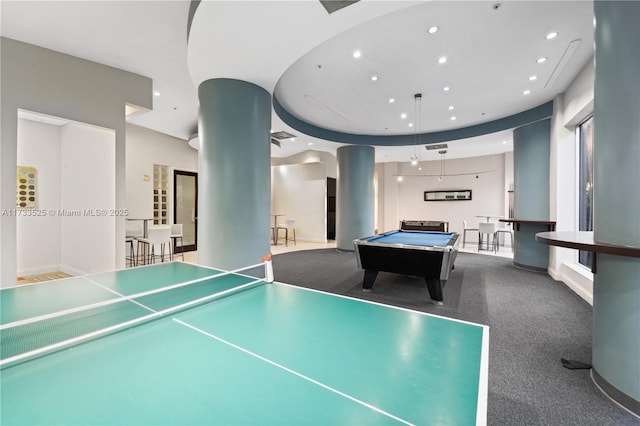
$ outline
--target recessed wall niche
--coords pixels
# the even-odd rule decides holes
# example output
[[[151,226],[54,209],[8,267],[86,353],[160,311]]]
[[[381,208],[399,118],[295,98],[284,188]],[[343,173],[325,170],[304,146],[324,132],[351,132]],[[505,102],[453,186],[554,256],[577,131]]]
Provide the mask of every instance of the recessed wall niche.
[[[17,166],[17,174],[16,181],[17,185],[16,192],[16,208],[37,208],[37,171],[35,167],[25,166]]]

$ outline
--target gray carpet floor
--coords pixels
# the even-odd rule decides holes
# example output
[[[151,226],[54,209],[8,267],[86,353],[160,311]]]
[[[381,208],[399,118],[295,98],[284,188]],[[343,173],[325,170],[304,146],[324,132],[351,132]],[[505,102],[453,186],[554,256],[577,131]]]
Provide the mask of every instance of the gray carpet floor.
[[[592,382],[589,370],[570,370],[562,367],[561,358],[591,363],[591,347],[592,307],[562,283],[554,280],[544,273],[528,271],[514,267],[511,260],[494,256],[460,253],[444,290],[444,306],[432,305],[424,279],[380,272],[371,292],[362,292],[363,271],[358,268],[355,254],[339,252],[333,248],[285,253],[273,257],[274,276],[277,281],[487,325],[490,329],[488,409],[488,425],[640,425],[640,420],[611,401]]]

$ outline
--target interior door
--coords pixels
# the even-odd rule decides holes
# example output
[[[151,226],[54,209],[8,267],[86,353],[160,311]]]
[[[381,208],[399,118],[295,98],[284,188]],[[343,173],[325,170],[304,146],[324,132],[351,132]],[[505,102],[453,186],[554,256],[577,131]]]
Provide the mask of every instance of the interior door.
[[[197,219],[196,215],[197,209],[197,173],[177,170],[174,170],[174,223],[183,225],[182,251],[193,251],[197,250]],[[180,253],[180,241],[178,240],[178,246],[175,251]]]

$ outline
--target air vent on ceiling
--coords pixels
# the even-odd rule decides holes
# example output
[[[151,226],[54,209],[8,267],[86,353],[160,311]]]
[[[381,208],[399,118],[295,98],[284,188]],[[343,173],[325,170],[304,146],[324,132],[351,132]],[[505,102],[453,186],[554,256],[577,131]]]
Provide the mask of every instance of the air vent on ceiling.
[[[447,149],[449,145],[445,144],[429,144],[431,145],[427,145],[424,147],[428,150],[436,150]]]
[[[359,0],[344,1],[342,0],[318,0],[323,6],[329,14],[351,5],[358,2]]]
[[[271,139],[271,143],[279,147],[281,147],[281,142],[279,140],[272,138]]]
[[[297,137],[296,136],[285,131],[279,131],[271,133],[271,137],[280,140],[293,138]]]

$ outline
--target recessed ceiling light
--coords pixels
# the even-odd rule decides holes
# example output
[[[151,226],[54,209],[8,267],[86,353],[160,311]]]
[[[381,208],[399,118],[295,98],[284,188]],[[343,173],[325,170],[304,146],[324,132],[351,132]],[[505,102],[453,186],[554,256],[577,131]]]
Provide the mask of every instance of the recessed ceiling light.
[[[549,40],[556,38],[558,35],[558,33],[556,32],[551,32],[546,35],[546,39]]]
[[[413,123],[408,123],[408,127],[413,127]]]
[[[359,50],[357,50],[353,52],[353,57],[356,58],[360,58],[361,56],[361,51]]]
[[[378,76],[374,75],[372,76],[371,77],[371,81],[376,81],[378,80]]]
[[[403,181],[403,177],[402,176],[398,176],[397,179],[398,182],[402,182]]]
[[[502,141],[503,144],[507,144],[507,141],[505,140]]]
[[[439,27],[437,26],[433,26],[429,27],[427,31],[428,31],[429,34],[433,34],[437,32],[439,29]]]
[[[452,111],[450,110],[454,110],[454,106],[450,106],[449,105],[448,110]]]
[[[535,75],[529,77],[529,81],[533,81],[537,80],[538,77]]]
[[[542,63],[546,62],[547,58],[546,57],[543,57],[539,58],[535,61],[538,63]]]
[[[528,90],[524,90],[523,93],[524,95],[528,95],[530,94],[530,90],[526,89]]]
[[[455,121],[456,119],[455,115],[454,117],[453,115],[450,119],[452,120],[450,121]]]
[[[450,90],[450,87],[449,86],[445,86],[443,89],[444,92],[445,90],[445,92]]]
[[[157,92],[157,91],[152,94],[155,96],[160,96],[160,92]]]
[[[400,117],[401,119],[405,119],[407,118],[407,114],[406,113],[402,113]]]
[[[389,98],[388,101],[390,103],[394,103],[395,101],[395,99],[393,98]]]
[[[315,143],[312,142],[308,142],[308,146],[311,146]]]
[[[441,64],[443,64],[447,62],[447,58],[443,56],[438,59],[438,63]]]

